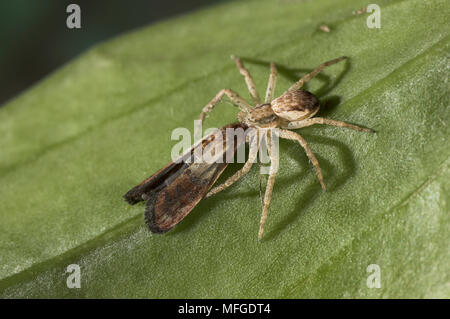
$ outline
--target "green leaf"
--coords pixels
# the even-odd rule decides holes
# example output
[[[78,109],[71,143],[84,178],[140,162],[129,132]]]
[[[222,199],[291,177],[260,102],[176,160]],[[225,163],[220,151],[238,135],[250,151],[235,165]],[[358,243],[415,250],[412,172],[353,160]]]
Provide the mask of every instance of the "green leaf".
[[[377,1],[381,9],[381,29],[369,29],[365,23],[369,13],[358,15],[351,13],[368,4],[363,1],[255,1],[228,2],[130,33],[93,48],[0,109],[0,297],[318,297],[434,297],[450,297],[449,208],[449,49],[448,0]],[[127,190],[170,161],[171,131],[179,126],[192,129],[202,107],[221,89],[229,86],[248,98],[244,82],[229,57],[232,53],[243,57],[262,95],[267,80],[269,61],[274,61],[281,69],[276,94],[281,94],[293,81],[322,62],[345,54],[351,59],[331,67],[307,84],[307,89],[317,94],[325,106],[318,115],[374,128],[376,135],[331,127],[314,127],[297,130],[308,140],[321,165],[329,191],[322,192],[313,169],[299,145],[283,139],[280,144],[280,167],[262,243],[257,243],[260,209],[257,167],[228,190],[201,202],[184,221],[164,236],[148,233],[143,220],[144,205],[128,206],[121,197]],[[216,128],[235,120],[236,109],[224,103],[207,120],[205,124]],[[81,266],[81,289],[69,289],[66,285],[68,264]],[[378,264],[381,272],[381,288],[367,288],[368,265]],[[320,24],[327,24],[332,32],[319,31]]]

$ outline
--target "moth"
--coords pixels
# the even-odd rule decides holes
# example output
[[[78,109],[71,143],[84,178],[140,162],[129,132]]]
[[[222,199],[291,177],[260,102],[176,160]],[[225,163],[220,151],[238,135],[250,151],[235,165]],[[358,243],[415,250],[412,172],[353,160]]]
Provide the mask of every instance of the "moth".
[[[270,63],[270,73],[264,103],[260,98],[253,79],[249,72],[244,66],[240,58],[232,56],[239,71],[243,75],[253,102],[253,106],[231,89],[223,89],[203,108],[200,117],[200,124],[225,95],[240,111],[237,116],[239,122],[227,125],[206,137],[181,156],[178,160],[171,162],[154,174],[127,192],[124,197],[127,202],[133,205],[141,201],[146,201],[145,216],[146,224],[152,233],[165,233],[176,225],[204,198],[214,195],[230,186],[250,171],[259,151],[262,138],[266,141],[270,162],[270,169],[262,205],[262,211],[258,235],[260,241],[262,237],[270,203],[278,165],[278,152],[271,146],[274,134],[281,138],[297,141],[304,150],[315,168],[317,176],[323,190],[326,189],[319,163],[307,142],[301,135],[291,130],[319,124],[348,128],[358,131],[375,133],[374,130],[343,122],[315,116],[320,107],[320,102],[314,94],[300,88],[308,81],[317,75],[325,68],[347,58],[344,56],[322,63],[295,83],[279,97],[273,98],[277,77],[277,69],[274,63]],[[249,156],[242,168],[220,185],[212,187],[228,164],[224,154],[233,154],[240,145],[253,141],[249,151]],[[212,146],[221,146],[220,151],[215,156],[224,160],[214,162],[196,161],[195,154]],[[246,133],[245,138],[233,140],[216,138],[225,135],[227,129],[251,129],[254,135]]]
[[[223,136],[226,135],[226,129],[249,128],[243,123],[235,123],[224,126],[218,132],[214,132],[200,141],[178,159],[169,163],[157,172],[127,192],[124,197],[127,202],[132,205],[145,200],[147,201],[145,212],[145,217],[146,223],[151,232],[156,233],[163,233],[168,231],[182,220],[198,203],[207,193],[228,165],[225,157],[227,153],[233,155],[239,145],[245,141],[236,138],[233,143],[227,143],[227,139],[215,139],[219,135]],[[217,157],[221,156],[223,160],[210,163],[196,160],[195,157],[198,149],[202,153],[207,146],[217,149],[214,144],[222,143],[222,154],[217,154]]]

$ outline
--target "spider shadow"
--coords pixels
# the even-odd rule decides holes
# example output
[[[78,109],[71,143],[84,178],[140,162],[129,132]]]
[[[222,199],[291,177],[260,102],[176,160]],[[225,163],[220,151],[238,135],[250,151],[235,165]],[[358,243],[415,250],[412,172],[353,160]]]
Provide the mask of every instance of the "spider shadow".
[[[344,69],[337,77],[332,83],[330,77],[325,75],[321,71],[315,78],[324,83],[322,85],[314,94],[320,98],[327,94],[340,83],[345,75],[350,69],[350,63],[348,58],[344,60]],[[285,65],[276,63],[276,66],[279,74],[280,74],[289,80],[293,83],[297,81],[304,75],[310,73],[314,69],[295,68],[291,68]],[[267,67],[268,70],[270,70],[270,62],[263,60],[252,58],[244,57],[240,57],[243,62],[248,62],[248,63]],[[308,89],[308,83],[303,84],[303,88]]]
[[[319,162],[324,176],[324,180],[327,187],[327,192],[331,192],[342,186],[349,178],[355,174],[356,164],[352,153],[348,146],[341,142],[331,138],[322,136],[315,136],[307,134],[303,134],[306,140],[307,140],[313,144],[320,144],[336,148],[340,161],[344,164],[342,172],[338,175],[336,173],[332,163],[321,156],[316,156]],[[266,240],[274,238],[278,235],[291,224],[301,217],[323,191],[316,181],[306,187],[304,191],[296,196],[299,199],[295,206],[294,210],[278,222],[278,224],[270,228],[265,235]],[[298,163],[303,166],[305,171],[308,167],[307,163],[302,163]],[[299,156],[291,157],[297,161],[300,161]]]
[[[344,144],[334,139],[327,137],[310,135],[304,134],[303,136],[310,142],[335,147],[340,159],[344,164],[343,172],[337,177],[332,163],[321,156],[316,156],[320,164],[328,191],[335,190],[345,183],[346,180],[354,174],[355,168],[355,161],[349,148]],[[259,197],[259,186],[245,192],[233,193],[229,193],[232,189],[228,189],[213,197],[201,201],[193,211],[178,225],[168,234],[175,234],[189,230],[205,218],[207,213],[213,211],[218,205],[219,201],[226,201],[232,199],[244,199],[251,200]],[[318,181],[316,179],[300,194],[296,194],[299,199],[298,203],[295,205],[295,209],[274,226],[270,227],[266,227],[265,238],[270,239],[275,237],[291,224],[296,221],[317,198],[323,192]],[[286,145],[292,141],[281,140],[280,143],[280,153],[288,154],[288,156],[298,162],[301,169],[300,174],[296,171],[289,176],[276,179],[275,190],[273,196],[275,197],[277,192],[281,193],[294,183],[298,183],[303,179],[314,169],[304,153],[302,157],[296,152],[288,152]],[[242,164],[230,164],[215,185],[218,185],[224,181],[242,167]],[[303,149],[299,147],[299,153]],[[259,181],[255,180],[255,186]]]

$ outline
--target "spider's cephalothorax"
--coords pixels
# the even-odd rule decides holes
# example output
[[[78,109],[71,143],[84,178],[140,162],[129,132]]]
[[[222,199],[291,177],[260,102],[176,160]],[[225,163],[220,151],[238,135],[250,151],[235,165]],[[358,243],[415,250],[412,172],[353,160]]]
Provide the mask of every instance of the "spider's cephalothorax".
[[[242,111],[238,113],[238,120],[243,123],[250,127],[269,128],[278,127],[279,122],[279,118],[273,111],[270,102],[265,104],[260,104],[256,106],[252,109],[247,111]]]
[[[277,70],[275,64],[271,63],[271,71],[264,101],[261,100],[252,77],[239,58],[233,57],[240,72],[244,77],[255,106],[253,107],[244,99],[230,89],[223,89],[203,108],[200,118],[201,122],[208,113],[220,102],[221,98],[225,95],[242,111],[238,113],[238,120],[250,127],[261,129],[277,129],[280,138],[298,141],[304,149],[311,162],[315,167],[318,179],[323,189],[326,189],[318,161],[305,139],[299,134],[289,130],[310,126],[316,124],[322,124],[350,128],[358,131],[375,132],[370,129],[361,127],[344,122],[318,117],[314,117],[320,107],[319,101],[315,95],[301,88],[304,84],[319,73],[326,67],[346,59],[346,56],[325,62],[293,84],[290,88],[277,98],[273,99],[277,75]],[[241,169],[222,184],[214,188],[208,193],[207,197],[226,189],[249,171],[257,156],[258,148],[250,148],[248,160]],[[261,239],[267,216],[276,174],[276,170],[271,169],[266,188],[263,204],[263,208],[258,236]],[[273,156],[273,152],[269,148],[269,154],[271,161],[271,167],[278,167],[278,156]]]

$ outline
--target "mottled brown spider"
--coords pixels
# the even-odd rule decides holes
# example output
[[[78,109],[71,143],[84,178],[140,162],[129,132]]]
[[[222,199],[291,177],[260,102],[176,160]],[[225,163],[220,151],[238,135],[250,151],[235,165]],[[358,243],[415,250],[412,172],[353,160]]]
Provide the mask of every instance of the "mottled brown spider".
[[[311,72],[305,75],[278,98],[273,100],[273,96],[277,78],[277,69],[273,62],[270,66],[270,74],[264,102],[262,102],[252,77],[239,58],[232,56],[240,72],[244,77],[249,91],[255,106],[251,106],[246,100],[230,89],[222,89],[203,109],[200,116],[200,121],[204,120],[207,113],[211,111],[221,100],[224,94],[242,111],[238,113],[238,120],[249,127],[257,129],[258,135],[262,135],[269,141],[273,129],[277,129],[278,136],[282,138],[297,141],[304,149],[308,157],[316,169],[317,176],[323,190],[326,189],[319,163],[305,139],[297,133],[289,130],[306,127],[316,124],[322,124],[348,128],[365,132],[375,132],[370,129],[361,127],[344,122],[313,116],[319,111],[320,105],[318,98],[313,94],[301,88],[304,84],[321,72],[324,68],[346,59],[344,56],[322,63]],[[266,221],[276,175],[276,170],[272,167],[278,167],[278,156],[268,147],[271,167],[265,192],[258,236],[259,241],[261,239]],[[222,184],[210,190],[206,197],[216,194],[233,184],[249,171],[256,159],[259,147],[250,148],[249,158],[242,168]]]

